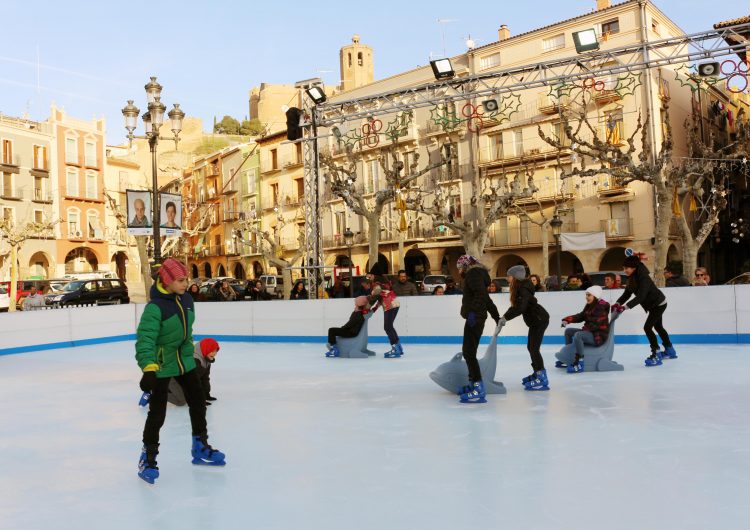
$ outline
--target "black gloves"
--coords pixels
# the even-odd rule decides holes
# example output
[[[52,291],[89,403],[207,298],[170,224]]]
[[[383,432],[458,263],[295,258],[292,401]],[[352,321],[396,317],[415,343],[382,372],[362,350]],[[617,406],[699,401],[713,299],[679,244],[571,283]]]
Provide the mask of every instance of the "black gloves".
[[[148,371],[144,372],[140,382],[140,387],[142,391],[147,392],[151,392],[155,389],[157,380],[156,371]]]

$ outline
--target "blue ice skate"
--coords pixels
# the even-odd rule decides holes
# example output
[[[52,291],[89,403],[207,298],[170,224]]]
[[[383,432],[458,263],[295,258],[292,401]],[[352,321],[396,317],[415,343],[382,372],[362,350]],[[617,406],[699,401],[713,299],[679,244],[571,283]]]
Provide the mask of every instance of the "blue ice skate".
[[[148,405],[150,400],[151,394],[150,392],[143,392],[143,393],[139,401],[139,406],[144,407]]]
[[[207,435],[193,435],[192,449],[191,453],[193,458],[192,463],[196,465],[223,466],[226,464],[225,459],[225,454],[212,448],[207,442]]]
[[[549,390],[549,384],[547,376],[546,370],[540,370],[534,373],[535,378],[531,380],[525,384],[525,390],[530,391],[545,391]]]
[[[464,404],[473,403],[486,403],[486,394],[483,382],[482,381],[478,381],[473,383],[470,387],[470,391],[460,394],[460,403]]]
[[[535,379],[536,379],[536,374],[535,372],[531,372],[533,373],[529,375],[522,378],[522,385],[525,386],[530,382]]]
[[[404,352],[401,342],[399,341],[396,345],[396,346],[399,356],[403,356]]]
[[[655,351],[647,358],[645,360],[644,364],[648,367],[658,366],[662,365],[662,357],[661,352]]]
[[[661,351],[662,359],[674,359],[678,358],[677,352],[673,346],[669,346],[671,347],[665,347],[664,351],[662,353]]]
[[[398,344],[393,344],[388,352],[385,352],[384,355],[385,358],[396,358],[401,357],[402,353],[399,352]]]
[[[558,361],[555,362],[555,368],[566,368],[568,367],[567,363],[563,362],[558,360]]]
[[[151,451],[150,454],[146,447],[144,446],[141,453],[138,466],[138,477],[150,484],[154,484],[156,479],[159,477],[159,472],[155,458],[157,453],[156,451]]]
[[[331,344],[327,345],[329,349],[328,350],[325,354],[326,357],[331,358],[340,357],[340,352],[337,345],[336,344],[330,345]]]
[[[584,360],[582,359],[576,363],[569,365],[568,365],[566,369],[567,373],[580,373],[584,371]]]

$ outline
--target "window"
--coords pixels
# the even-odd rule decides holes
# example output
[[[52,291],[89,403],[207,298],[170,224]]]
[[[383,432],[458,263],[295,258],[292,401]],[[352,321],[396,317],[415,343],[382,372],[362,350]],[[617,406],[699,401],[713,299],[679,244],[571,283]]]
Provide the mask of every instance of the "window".
[[[362,52],[359,52],[358,55],[358,66],[363,66],[363,56]]]
[[[502,159],[504,155],[503,152],[503,142],[502,133],[500,133],[489,137],[491,149],[491,158],[495,160]]]
[[[519,157],[523,156],[524,151],[523,140],[523,130],[515,130],[513,132],[514,152],[514,156]]]
[[[601,32],[602,36],[606,39],[608,36],[619,33],[620,30],[619,25],[619,19],[614,19],[609,21],[602,23],[601,28]]]
[[[461,206],[461,199],[460,195],[452,195],[447,198],[448,213],[449,221],[452,222],[456,219],[460,219],[462,217]]]
[[[86,140],[85,145],[85,165],[89,167],[96,167],[97,165],[96,146],[96,142]]]
[[[34,210],[34,222],[40,224],[44,222],[43,210]]]
[[[79,216],[79,212],[74,210],[69,210],[67,215],[68,229],[68,237],[71,238],[77,237],[81,237],[80,227],[79,223],[80,219]]]
[[[480,58],[480,68],[482,70],[498,66],[501,64],[501,55],[499,52]]]
[[[447,161],[446,165],[442,166],[446,178],[451,179],[458,179],[458,173],[457,147],[455,143],[454,143],[443,144],[443,152],[444,156]]]
[[[94,212],[87,212],[87,219],[88,239],[95,239],[99,240],[103,239],[103,232],[100,225],[98,213]]]
[[[257,168],[253,168],[245,171],[245,175],[246,173],[247,192],[251,194],[256,192],[257,180]]]
[[[621,110],[620,110],[607,114],[605,118],[605,142],[612,144],[618,144],[622,141],[623,135],[623,115]]]
[[[348,53],[348,65],[351,69],[352,65],[352,54],[350,53]]]
[[[531,232],[530,230],[531,226],[531,222],[526,218],[520,218],[519,221],[520,236],[520,240],[521,244],[529,244],[531,241]]]
[[[3,139],[2,144],[3,151],[2,156],[3,156],[2,161],[5,164],[12,165],[14,164],[13,159],[13,146],[11,140]]]
[[[68,168],[66,174],[66,196],[76,197],[79,195],[78,176],[78,171],[74,169]]]
[[[273,200],[273,205],[275,206],[279,204],[279,185],[280,184],[276,183],[275,184],[271,184],[271,188]]]
[[[295,179],[296,189],[296,202],[300,202],[304,197],[304,183],[302,178],[297,178],[299,179]]]
[[[369,187],[368,192],[374,193],[379,190],[379,160],[371,160],[368,162],[369,170],[369,178],[368,183]]]
[[[14,197],[13,174],[4,172],[3,175],[3,183],[2,196],[7,198],[10,197]]]
[[[654,19],[652,19],[651,24],[651,28],[653,33],[657,35],[660,35],[660,26],[659,22]]]
[[[546,52],[555,50],[560,49],[565,47],[565,34],[560,34],[553,37],[548,38],[543,40],[543,51]]]
[[[67,163],[74,164],[78,164],[78,151],[77,140],[74,138],[66,138],[65,151],[66,155],[65,159]]]
[[[34,177],[34,200],[46,200],[44,193],[44,179],[40,177]]]
[[[97,190],[97,180],[98,176],[96,172],[88,171],[86,173],[86,192],[85,197],[91,199],[98,199]]]
[[[561,142],[563,146],[571,146],[571,141],[567,136],[564,129],[564,124],[561,122],[557,122],[552,124],[551,125],[551,132],[554,137],[557,141]]]
[[[413,151],[403,152],[403,161],[404,167],[402,173],[403,176],[411,176],[411,166],[414,162],[415,158],[415,154]]]
[[[270,153],[271,155],[271,169],[278,169],[278,154],[277,149],[271,149]]]
[[[296,163],[300,165],[303,161],[303,150],[301,142],[300,144],[296,144],[295,149],[296,147]]]
[[[33,162],[33,167],[36,169],[48,170],[47,153],[47,146],[42,146],[34,145],[33,152],[34,157]]]
[[[7,222],[10,226],[14,226],[15,219],[14,210],[13,208],[7,207],[3,207],[3,220]]]

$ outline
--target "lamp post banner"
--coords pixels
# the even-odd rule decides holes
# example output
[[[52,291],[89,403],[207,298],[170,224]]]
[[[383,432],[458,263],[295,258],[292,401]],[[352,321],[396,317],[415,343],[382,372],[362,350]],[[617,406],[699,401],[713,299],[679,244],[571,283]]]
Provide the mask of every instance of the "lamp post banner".
[[[606,238],[604,232],[586,232],[582,233],[562,233],[560,237],[563,251],[590,250],[606,248]]]
[[[152,220],[153,216],[152,201],[152,196],[150,191],[136,190],[126,190],[126,201],[127,229],[128,235],[141,236],[153,236],[153,227]]]
[[[182,222],[182,198],[180,194],[160,193],[160,215],[162,234],[168,237],[180,237],[182,234],[181,228]]]

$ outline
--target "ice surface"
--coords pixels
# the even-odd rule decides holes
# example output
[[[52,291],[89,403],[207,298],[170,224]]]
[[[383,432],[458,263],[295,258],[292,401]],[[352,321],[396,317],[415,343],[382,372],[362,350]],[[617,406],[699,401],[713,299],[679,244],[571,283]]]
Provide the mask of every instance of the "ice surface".
[[[614,359],[625,365],[625,372],[568,374],[550,367],[551,392],[525,393],[518,381],[529,372],[528,356],[522,346],[500,346],[497,379],[507,385],[509,394],[488,396],[487,405],[462,405],[428,378],[428,373],[455,353],[456,346],[407,345],[402,359],[325,359],[323,344],[223,344],[211,378],[218,401],[207,411],[212,444],[227,453],[227,468],[194,467],[190,462],[190,430],[187,408],[169,407],[158,460],[162,477],[151,487],[135,475],[146,411],[138,407],[138,372],[130,343],[0,356],[0,398],[2,402],[0,525],[1,529],[343,529],[366,530],[494,528],[499,529],[709,529],[745,526],[750,479],[749,346],[678,346],[679,358],[656,368],[644,368],[645,346],[618,346]],[[548,366],[553,367],[555,346],[542,348]]]

